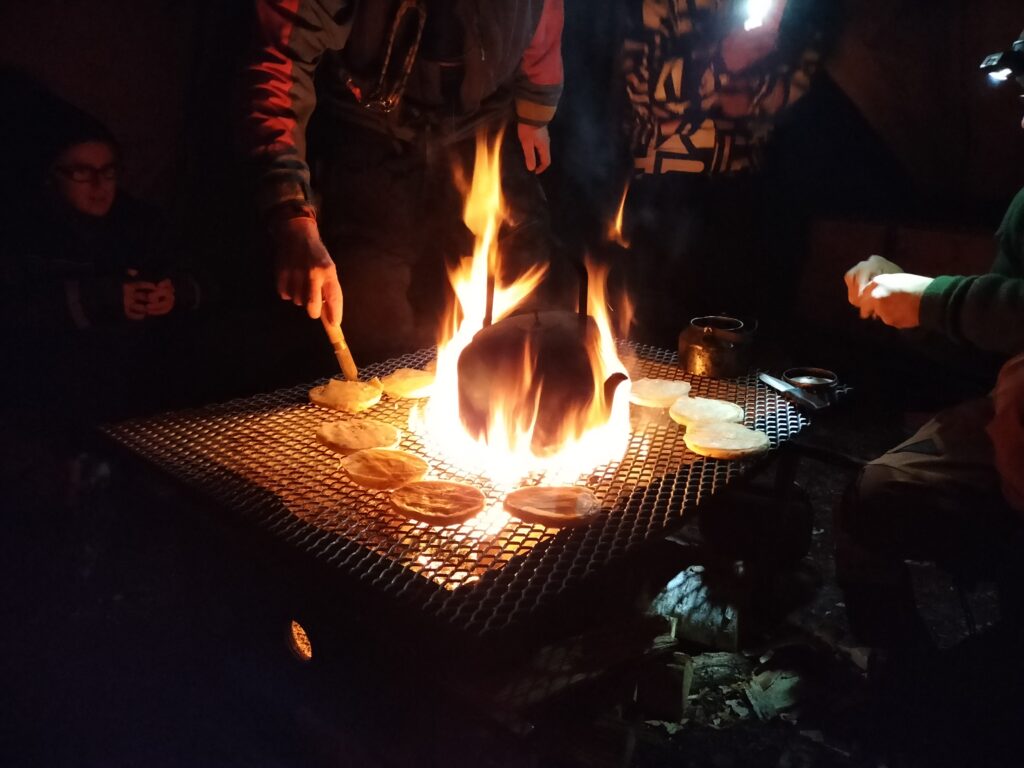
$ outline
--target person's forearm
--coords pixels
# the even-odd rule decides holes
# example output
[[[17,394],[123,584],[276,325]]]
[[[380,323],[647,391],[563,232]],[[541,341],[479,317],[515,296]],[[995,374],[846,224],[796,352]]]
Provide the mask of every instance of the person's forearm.
[[[515,85],[516,116],[521,123],[540,127],[546,125],[554,117],[562,90],[564,73],[561,52],[561,40],[564,21],[564,0],[545,0],[544,6],[538,26],[521,62],[519,76]]]
[[[1024,352],[1024,279],[990,274],[977,276],[942,276],[935,279],[924,293],[921,304],[920,323],[923,328],[940,332],[957,342],[968,343],[986,351],[1012,355]]]

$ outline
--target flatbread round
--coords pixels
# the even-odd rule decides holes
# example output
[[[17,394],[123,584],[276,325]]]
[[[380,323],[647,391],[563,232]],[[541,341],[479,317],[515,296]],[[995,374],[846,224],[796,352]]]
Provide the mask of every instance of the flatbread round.
[[[352,413],[356,413],[371,407],[379,401],[383,394],[380,379],[374,378],[367,382],[331,379],[326,384],[312,388],[309,393],[310,401],[319,406]]]
[[[392,490],[421,479],[427,473],[428,465],[424,460],[413,454],[404,451],[382,448],[372,448],[356,452],[341,459],[340,466],[356,484],[372,489],[383,490]]]
[[[689,394],[691,387],[690,382],[664,379],[648,378],[643,378],[632,383],[630,395],[630,401],[638,405],[652,407],[668,408],[678,399]]]
[[[735,423],[719,422],[715,423],[700,423],[687,428],[684,438],[687,447],[699,455],[722,459],[738,459],[751,457],[764,452],[770,447],[770,441],[766,434]]]
[[[513,491],[505,498],[504,507],[510,514],[526,522],[552,527],[564,527],[580,525],[589,522],[591,516],[601,508],[592,492],[585,488],[572,486],[552,487],[539,486],[522,488]]]
[[[391,397],[400,398],[421,398],[429,395],[435,380],[435,374],[428,371],[410,368],[400,368],[381,379],[383,391]]]
[[[401,437],[401,431],[392,425],[367,418],[356,420],[325,422],[319,425],[316,431],[316,438],[322,444],[343,455],[370,448],[392,448],[397,446]]]
[[[698,423],[713,422],[741,422],[744,417],[744,408],[732,402],[722,400],[698,397],[681,397],[670,406],[669,415],[674,421],[688,427]]]
[[[395,510],[408,517],[432,525],[444,526],[463,522],[473,517],[483,509],[485,504],[485,496],[481,491],[470,485],[446,481],[425,480],[410,483],[394,491],[391,496],[391,503]]]

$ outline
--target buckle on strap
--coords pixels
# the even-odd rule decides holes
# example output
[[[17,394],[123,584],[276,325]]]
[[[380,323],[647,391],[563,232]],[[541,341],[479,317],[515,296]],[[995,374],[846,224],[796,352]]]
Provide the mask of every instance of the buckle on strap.
[[[368,109],[383,114],[388,114],[398,106],[404,93],[408,79],[416,59],[426,19],[426,11],[420,0],[403,0],[396,13],[392,23],[385,55],[377,81],[373,90],[366,94],[351,76],[346,80],[346,85],[359,104]],[[403,34],[409,37],[408,46],[400,66],[392,66],[397,49],[404,45]]]

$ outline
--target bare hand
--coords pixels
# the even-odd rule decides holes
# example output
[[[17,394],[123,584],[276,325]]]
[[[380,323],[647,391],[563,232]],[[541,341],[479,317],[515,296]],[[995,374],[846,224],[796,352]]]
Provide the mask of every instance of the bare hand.
[[[517,126],[518,137],[524,153],[526,168],[533,173],[542,174],[551,164],[550,139],[547,126],[537,127],[520,122]]]
[[[124,282],[122,286],[123,300],[123,306],[125,317],[131,320],[143,320],[147,313],[148,296],[156,287],[154,283],[143,281]],[[133,270],[129,272],[130,277],[138,273]]]
[[[298,306],[305,306],[310,318],[319,318],[323,312],[325,322],[339,326],[342,317],[343,297],[335,265],[321,239],[315,221],[308,218],[294,218],[281,223],[275,232],[275,268],[278,293],[283,300],[289,300]]]
[[[861,309],[861,318],[866,318],[872,316],[866,313],[862,304],[862,295],[866,287],[875,277],[885,274],[895,274],[905,272],[902,268],[894,263],[878,255],[872,255],[866,260],[860,262],[845,273],[844,278],[848,292],[848,300],[850,304]]]
[[[861,294],[861,312],[878,318],[891,327],[901,329],[912,328],[920,325],[920,307],[923,294],[934,278],[904,273],[897,274],[880,274],[870,281]]]
[[[156,284],[153,291],[149,293],[146,309],[147,314],[151,316],[160,316],[168,314],[173,308],[175,300],[175,294],[173,282],[169,279],[164,279]]]

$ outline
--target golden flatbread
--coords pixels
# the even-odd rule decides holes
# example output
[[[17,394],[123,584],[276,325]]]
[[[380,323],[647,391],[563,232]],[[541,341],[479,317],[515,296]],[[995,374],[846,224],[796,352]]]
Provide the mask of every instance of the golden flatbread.
[[[674,421],[688,427],[698,423],[711,422],[742,422],[744,415],[743,407],[728,401],[699,397],[681,397],[670,406],[669,415]]]
[[[485,504],[485,495],[475,487],[460,483],[446,481],[424,480],[410,483],[394,491],[391,496],[391,503],[395,510],[408,517],[432,525],[444,526],[463,522],[473,517],[483,509]]]
[[[600,508],[596,498],[589,489],[573,486],[552,487],[539,486],[522,488],[513,491],[505,498],[504,507],[510,514],[526,522],[552,527],[565,527],[586,524]]]
[[[331,379],[326,384],[312,388],[309,393],[310,401],[319,406],[352,413],[356,413],[371,407],[379,401],[383,392],[379,378],[374,378],[367,382]]]
[[[368,488],[380,490],[392,490],[421,479],[427,473],[428,465],[424,460],[413,454],[404,451],[382,448],[372,448],[353,453],[341,459],[340,466],[356,484]]]
[[[392,425],[367,418],[340,421],[326,422],[319,425],[316,431],[316,437],[319,442],[337,452],[345,455],[369,448],[392,448],[397,446],[401,437],[401,431]]]
[[[691,387],[690,382],[664,379],[648,378],[643,378],[632,383],[630,394],[630,401],[640,406],[667,408],[671,406],[676,400],[689,394]]]
[[[409,368],[400,368],[381,379],[383,391],[391,397],[400,398],[421,398],[429,395],[435,380],[435,373],[427,371]]]
[[[710,423],[705,422],[689,426],[683,438],[687,447],[699,455],[722,459],[738,459],[752,457],[764,452],[770,447],[770,441],[766,434],[746,427],[740,424],[724,422]]]

